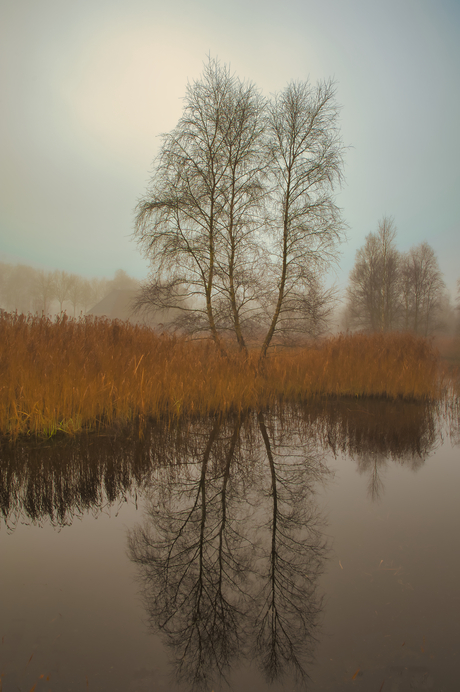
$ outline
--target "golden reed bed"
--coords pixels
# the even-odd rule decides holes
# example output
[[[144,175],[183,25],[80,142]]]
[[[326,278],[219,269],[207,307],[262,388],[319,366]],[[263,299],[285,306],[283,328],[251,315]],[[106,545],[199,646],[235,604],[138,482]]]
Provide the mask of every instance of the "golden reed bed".
[[[208,341],[197,341],[157,334],[145,327],[101,319],[72,320],[64,316],[55,320],[4,313],[0,318],[0,435],[13,439],[26,434],[49,436],[59,431],[73,433],[83,430],[98,430],[104,426],[149,417],[201,415],[270,406],[279,401],[301,402],[316,396],[378,397],[420,399],[438,397],[442,386],[441,369],[437,355],[428,341],[409,334],[338,335],[324,340],[319,344],[271,352],[262,371],[257,370],[258,352],[253,350],[247,359],[233,352],[226,358]]]

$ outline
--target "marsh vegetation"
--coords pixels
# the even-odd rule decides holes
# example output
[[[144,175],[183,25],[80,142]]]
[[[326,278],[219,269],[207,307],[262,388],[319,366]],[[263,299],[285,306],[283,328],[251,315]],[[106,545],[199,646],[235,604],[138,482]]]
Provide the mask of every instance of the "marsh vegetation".
[[[53,321],[47,318],[4,314],[0,318],[0,433],[12,439],[25,435],[51,436],[59,431],[73,433],[85,430],[101,430],[108,426],[164,417],[168,420],[191,416],[258,410],[288,402],[305,402],[314,397],[382,397],[392,399],[423,400],[436,399],[447,384],[446,375],[436,352],[427,340],[410,334],[388,333],[341,335],[287,349],[274,349],[260,367],[260,350],[256,349],[247,353],[229,350],[223,353],[219,346],[207,340],[199,341],[156,333],[147,327],[99,319],[72,320],[64,316]]]

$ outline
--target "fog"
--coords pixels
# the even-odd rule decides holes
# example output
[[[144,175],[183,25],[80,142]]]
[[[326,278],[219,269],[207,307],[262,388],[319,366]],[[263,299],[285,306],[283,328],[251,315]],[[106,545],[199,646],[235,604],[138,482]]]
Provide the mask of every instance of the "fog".
[[[289,1],[282,9],[276,3],[227,4],[135,2],[66,2],[6,2],[0,30],[1,74],[4,98],[1,117],[0,261],[12,264],[33,264],[40,269],[65,271],[87,277],[111,277],[119,267],[138,280],[145,277],[149,268],[131,239],[135,204],[144,191],[160,133],[169,131],[177,123],[187,82],[198,78],[208,53],[229,64],[241,78],[252,79],[265,94],[281,90],[289,80],[336,79],[343,140],[348,147],[345,169],[346,183],[337,200],[348,226],[348,242],[342,246],[342,256],[330,279],[344,289],[357,251],[384,213],[395,217],[401,252],[425,241],[433,247],[448,288],[453,294],[458,276],[457,259],[460,254],[460,237],[455,199],[459,184],[458,164],[460,95],[455,86],[459,70],[459,6],[451,2],[394,2],[372,6],[360,0],[345,5],[337,0],[322,3]]]

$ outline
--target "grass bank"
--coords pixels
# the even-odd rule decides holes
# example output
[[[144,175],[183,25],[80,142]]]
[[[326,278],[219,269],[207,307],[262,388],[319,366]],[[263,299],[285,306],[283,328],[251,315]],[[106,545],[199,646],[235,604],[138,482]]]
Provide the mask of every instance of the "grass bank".
[[[339,335],[312,346],[274,352],[268,358],[263,372],[258,372],[256,366],[258,354],[255,350],[247,360],[237,354],[225,358],[207,341],[200,342],[156,334],[146,327],[100,319],[71,320],[65,317],[55,320],[4,314],[0,318],[0,434],[14,439],[26,434],[51,435],[59,431],[73,433],[83,430],[96,430],[108,425],[149,417],[199,415],[268,406],[280,401],[304,401],[316,396],[339,396],[423,399],[438,397],[442,385],[439,358],[427,340],[407,334]]]

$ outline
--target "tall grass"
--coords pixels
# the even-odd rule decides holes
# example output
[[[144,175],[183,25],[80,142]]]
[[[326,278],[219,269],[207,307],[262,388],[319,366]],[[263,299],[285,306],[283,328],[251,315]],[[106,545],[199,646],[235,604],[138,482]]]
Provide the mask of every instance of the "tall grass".
[[[100,319],[71,320],[64,316],[53,321],[46,318],[3,314],[0,318],[0,434],[14,439],[25,434],[51,435],[60,430],[71,433],[144,418],[217,413],[266,406],[282,400],[302,401],[314,396],[370,396],[417,399],[437,397],[440,390],[440,370],[437,356],[426,340],[405,334],[341,335],[324,341],[319,345],[274,353],[267,359],[264,371],[257,371],[258,352],[253,351],[246,360],[237,353],[225,358],[210,342],[199,342],[158,334],[146,327]]]
[[[454,336],[437,336],[434,342],[436,347],[442,358],[447,364],[452,372],[452,374],[458,378],[460,369],[460,338],[459,334]]]
[[[324,340],[316,347],[281,353],[272,357],[269,371],[271,387],[276,387],[277,395],[289,400],[303,400],[314,395],[401,398],[414,400],[436,398],[440,395],[445,375],[437,353],[426,339],[410,333],[383,333],[340,335]]]

